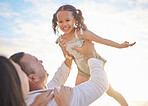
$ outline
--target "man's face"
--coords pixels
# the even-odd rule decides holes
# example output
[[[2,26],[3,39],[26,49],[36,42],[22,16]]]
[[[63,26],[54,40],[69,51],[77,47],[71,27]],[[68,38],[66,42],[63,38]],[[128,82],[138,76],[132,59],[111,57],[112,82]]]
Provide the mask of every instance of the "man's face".
[[[39,78],[41,80],[39,81],[46,82],[47,80],[48,74],[44,68],[45,67],[41,64],[44,63],[42,61],[37,59],[36,57],[29,54],[25,54],[21,59],[21,63],[22,62],[29,64],[31,68]]]

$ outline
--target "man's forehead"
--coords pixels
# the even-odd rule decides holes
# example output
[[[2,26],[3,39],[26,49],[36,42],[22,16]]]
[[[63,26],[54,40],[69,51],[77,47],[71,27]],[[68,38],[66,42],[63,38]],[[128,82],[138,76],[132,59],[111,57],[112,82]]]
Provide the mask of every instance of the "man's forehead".
[[[33,56],[30,54],[25,53],[23,57],[21,59],[22,62],[26,62],[31,61],[31,60],[36,58],[37,57]]]

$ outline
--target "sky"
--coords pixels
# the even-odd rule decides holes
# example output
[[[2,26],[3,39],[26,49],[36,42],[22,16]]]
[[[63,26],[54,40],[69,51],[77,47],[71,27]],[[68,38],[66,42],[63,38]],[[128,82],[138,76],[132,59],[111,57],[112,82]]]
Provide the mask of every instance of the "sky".
[[[99,36],[119,43],[123,43],[124,41],[135,42],[137,43],[132,47],[127,48],[123,49],[119,49],[95,43],[95,48],[98,53],[107,60],[105,67],[105,71],[107,72],[109,80],[113,88],[118,91],[124,96],[127,101],[148,101],[148,50],[148,0],[0,0],[0,55],[3,55],[7,57],[17,52],[23,51],[24,52],[29,53],[35,56],[39,59],[43,60],[43,64],[50,75],[48,80],[50,80],[64,59],[63,55],[59,46],[55,43],[57,36],[53,34],[52,23],[52,16],[60,6],[66,4],[70,4],[81,10],[84,18],[84,21],[88,28],[90,30]],[[111,98],[105,94],[91,105],[96,106],[99,104],[103,106],[112,106],[111,103],[117,106],[120,106]],[[77,73],[77,68],[73,62],[71,73],[65,85],[73,87],[74,86]]]

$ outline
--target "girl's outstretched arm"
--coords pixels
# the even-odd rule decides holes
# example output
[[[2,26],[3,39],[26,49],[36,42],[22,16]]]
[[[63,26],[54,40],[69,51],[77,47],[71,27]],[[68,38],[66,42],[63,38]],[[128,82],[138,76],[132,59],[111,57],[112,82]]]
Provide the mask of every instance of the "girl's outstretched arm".
[[[120,44],[116,42],[106,39],[102,38],[99,36],[88,30],[84,31],[84,34],[82,35],[78,34],[80,35],[80,38],[82,38],[90,40],[95,42],[98,43],[113,47],[118,48],[125,48],[131,46],[132,46],[137,42],[131,43],[130,43],[126,41],[125,42]]]

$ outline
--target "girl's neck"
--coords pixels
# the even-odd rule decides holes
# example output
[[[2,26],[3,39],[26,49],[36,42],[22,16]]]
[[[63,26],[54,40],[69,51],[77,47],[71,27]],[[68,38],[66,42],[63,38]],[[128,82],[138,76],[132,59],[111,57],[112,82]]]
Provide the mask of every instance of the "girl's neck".
[[[67,37],[69,37],[73,36],[74,31],[75,33],[75,28],[73,28],[71,32],[64,34],[66,33],[62,34]]]

